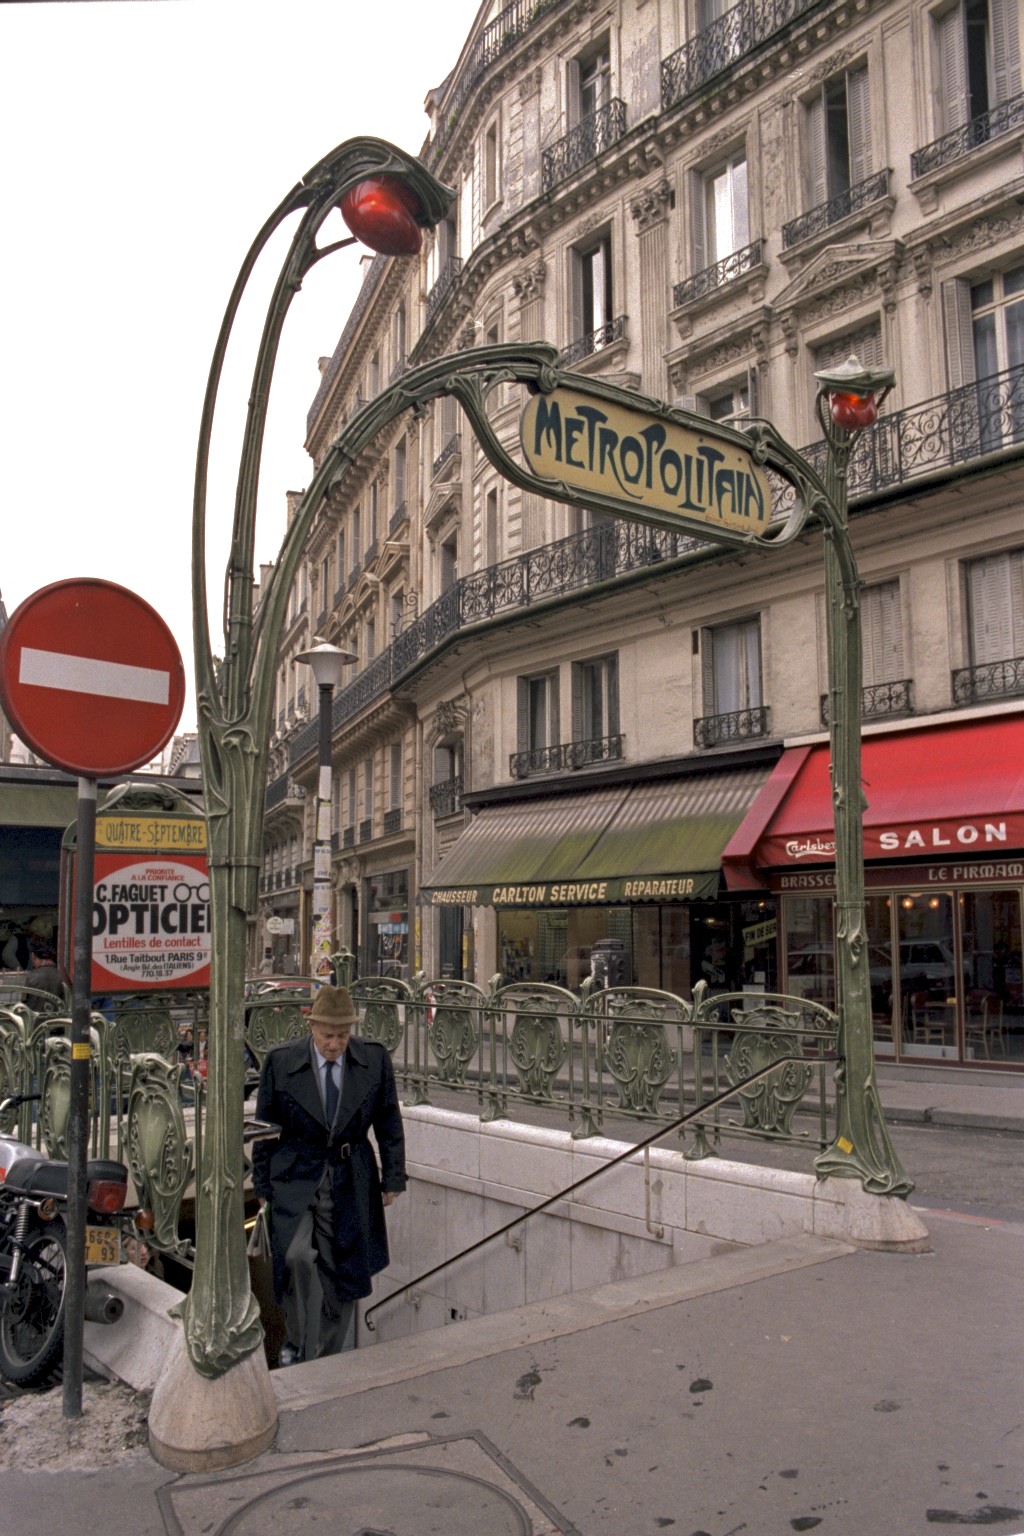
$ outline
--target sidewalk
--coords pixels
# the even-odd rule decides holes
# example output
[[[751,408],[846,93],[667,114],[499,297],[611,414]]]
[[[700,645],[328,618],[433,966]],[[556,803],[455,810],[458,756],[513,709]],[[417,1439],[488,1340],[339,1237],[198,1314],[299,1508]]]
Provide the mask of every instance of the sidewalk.
[[[886,1117],[891,1123],[927,1123],[947,1126],[1024,1133],[1024,1074],[933,1068],[908,1068],[879,1064],[876,1070],[879,1092]]]

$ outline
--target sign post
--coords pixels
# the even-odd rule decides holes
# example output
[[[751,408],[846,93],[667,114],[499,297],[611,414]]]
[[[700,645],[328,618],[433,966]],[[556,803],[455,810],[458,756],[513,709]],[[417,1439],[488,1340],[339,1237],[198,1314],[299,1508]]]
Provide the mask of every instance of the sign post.
[[[180,718],[184,697],[184,668],[175,639],[161,617],[137,595],[110,582],[89,578],[55,583],[32,594],[14,612],[0,639],[0,703],[14,730],[44,760],[78,775],[77,852],[74,911],[71,1065],[68,1141],[69,1156],[63,1390],[64,1417],[81,1416],[85,1284],[86,1166],[89,1138],[89,1093],[92,1068],[90,1031],[92,931],[97,778],[128,772],[152,760],[169,741]]]

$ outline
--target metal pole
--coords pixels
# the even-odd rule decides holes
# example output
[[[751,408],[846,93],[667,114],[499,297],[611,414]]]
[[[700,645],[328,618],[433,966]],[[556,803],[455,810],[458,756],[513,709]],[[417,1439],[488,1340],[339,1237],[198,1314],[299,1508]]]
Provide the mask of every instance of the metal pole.
[[[334,950],[331,871],[332,797],[332,765],[331,752],[333,684],[319,684],[319,718],[318,787],[315,814],[315,836],[313,848],[313,924],[312,951],[310,971],[313,976],[327,980],[333,975],[332,955]]]
[[[90,1038],[92,932],[95,837],[97,786],[94,780],[79,777],[78,788],[74,906],[70,1092],[68,1131],[68,1194],[65,1265],[63,1380],[63,1416],[71,1419],[82,1416],[82,1398],[85,1280],[86,1170],[89,1142],[89,1101],[92,1064]]]

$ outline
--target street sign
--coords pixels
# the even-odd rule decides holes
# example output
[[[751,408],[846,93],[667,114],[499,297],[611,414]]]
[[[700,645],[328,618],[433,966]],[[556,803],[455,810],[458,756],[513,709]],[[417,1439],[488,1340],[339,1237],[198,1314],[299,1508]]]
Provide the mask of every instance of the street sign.
[[[0,703],[16,734],[34,751],[49,762],[85,778],[126,772],[150,762],[169,741],[181,716],[185,689],[184,667],[176,642],[164,620],[140,596],[105,580],[87,578],[57,582],[34,593],[15,610],[0,638]]]
[[[755,537],[767,535],[772,517],[772,493],[765,473],[748,449],[710,421],[700,429],[637,407],[627,406],[581,388],[562,385],[547,393],[534,394],[528,401],[521,420],[521,438],[527,463],[536,475],[562,483],[583,494],[598,494],[618,503],[622,515],[704,534],[714,529]]]

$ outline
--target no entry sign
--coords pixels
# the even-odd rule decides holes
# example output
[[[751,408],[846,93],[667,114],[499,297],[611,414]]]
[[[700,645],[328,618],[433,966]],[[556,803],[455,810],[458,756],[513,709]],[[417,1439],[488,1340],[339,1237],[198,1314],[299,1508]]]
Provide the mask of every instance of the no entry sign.
[[[151,761],[169,741],[181,716],[185,689],[184,669],[178,647],[165,621],[142,599],[125,588],[96,578],[57,582],[34,593],[17,608],[0,637],[0,702],[15,731],[34,752],[53,764],[88,779],[130,771]]]

